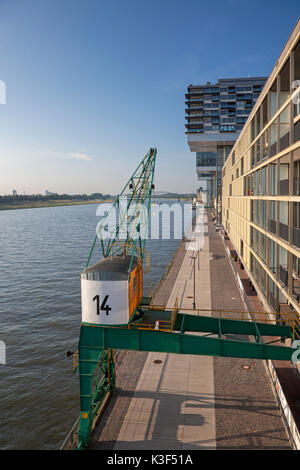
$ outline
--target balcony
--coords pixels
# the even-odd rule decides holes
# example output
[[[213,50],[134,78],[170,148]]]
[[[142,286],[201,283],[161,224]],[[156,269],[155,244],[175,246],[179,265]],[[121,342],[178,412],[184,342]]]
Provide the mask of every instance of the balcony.
[[[194,91],[188,91],[188,95],[196,95],[194,94],[198,95],[202,95],[203,94],[203,90],[201,89],[202,90]]]
[[[187,105],[190,103],[203,103],[203,102],[202,98],[191,98],[185,101],[186,106]]]
[[[190,119],[195,118],[199,118],[197,119],[201,118],[201,119],[203,118],[203,114],[198,112],[199,113],[192,113],[186,114],[185,119],[189,122]]]
[[[190,106],[192,107],[185,108],[186,113],[187,113],[194,110],[195,111],[202,111],[203,109],[203,107],[201,106]]]
[[[187,129],[185,133],[187,134],[196,133],[203,133],[203,129]]]
[[[289,145],[289,134],[290,136],[289,132],[287,133],[283,136],[280,139],[279,143],[280,151],[281,151],[288,147]]]
[[[231,103],[231,102],[229,103],[221,102],[220,105],[222,109],[227,109],[231,108],[231,109],[235,108],[235,103]]]

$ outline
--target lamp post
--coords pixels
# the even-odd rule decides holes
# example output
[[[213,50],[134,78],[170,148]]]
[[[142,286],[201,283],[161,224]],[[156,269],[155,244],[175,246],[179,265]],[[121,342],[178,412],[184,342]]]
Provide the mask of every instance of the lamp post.
[[[195,300],[195,264],[196,256],[191,256],[190,258],[194,260],[194,278],[193,293],[193,309],[197,308],[196,307]]]

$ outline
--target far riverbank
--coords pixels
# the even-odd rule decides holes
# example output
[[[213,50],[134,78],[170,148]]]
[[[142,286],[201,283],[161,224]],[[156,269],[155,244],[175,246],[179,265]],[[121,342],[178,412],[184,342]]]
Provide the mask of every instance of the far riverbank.
[[[62,200],[36,201],[23,201],[10,203],[0,204],[0,210],[8,210],[27,209],[36,208],[51,207],[62,206],[79,205],[90,204],[113,203],[116,199],[102,199],[100,200],[92,200],[76,201],[68,200],[70,201]],[[164,200],[164,199],[169,200],[190,202],[190,198],[181,198],[173,197],[175,198],[170,197],[166,198],[155,198],[155,197],[151,199],[154,203],[157,199]]]
[[[94,200],[76,201],[54,200],[44,201],[46,202],[40,201],[27,201],[15,203],[0,204],[0,210],[8,210],[23,209],[36,208],[51,207],[62,206],[77,205],[92,204],[109,203],[114,202],[114,199],[107,199],[105,200]]]

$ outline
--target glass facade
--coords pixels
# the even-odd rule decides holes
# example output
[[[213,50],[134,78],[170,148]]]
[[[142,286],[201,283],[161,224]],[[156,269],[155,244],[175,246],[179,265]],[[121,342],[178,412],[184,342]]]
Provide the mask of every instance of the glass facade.
[[[196,163],[197,167],[202,167],[200,166],[207,167],[216,167],[216,153],[214,152],[196,152]]]
[[[196,163],[198,176],[203,180],[203,172],[200,167],[215,167],[214,181],[208,183],[212,189],[210,193],[210,204],[215,200],[218,207],[218,222],[221,223],[222,211],[222,198],[221,170],[225,161],[223,156],[224,150],[222,144],[218,145],[218,140],[228,142],[226,146],[223,142],[223,146],[231,149],[239,133],[242,129],[256,100],[266,81],[266,77],[256,77],[252,78],[226,79],[219,79],[215,85],[190,85],[187,90],[186,97],[186,132],[191,151],[196,151]],[[190,144],[189,137],[196,137],[199,142],[195,149],[195,144]],[[226,148],[226,158],[229,153]],[[209,152],[207,148],[213,148]],[[201,150],[202,146],[206,149]]]
[[[232,132],[236,132],[236,126],[244,124],[266,81],[266,77],[256,77],[252,78],[230,79],[220,79],[216,85],[209,87],[202,85],[190,85],[187,90],[186,97],[186,133],[200,133],[212,131],[217,131],[221,133]],[[195,123],[194,119],[195,117],[201,118]],[[245,114],[243,117],[237,115]],[[223,86],[226,82],[228,86]],[[222,114],[222,120],[219,119]],[[214,127],[211,128],[208,124]]]
[[[280,311],[287,307],[300,313],[300,128],[300,121],[294,90],[298,89],[298,97],[300,97],[300,22],[299,20],[271,75],[263,92],[259,97],[251,115],[251,121],[247,122],[232,151],[224,168],[222,181],[223,193],[223,224],[250,275],[272,310]],[[243,256],[238,250],[243,245]]]

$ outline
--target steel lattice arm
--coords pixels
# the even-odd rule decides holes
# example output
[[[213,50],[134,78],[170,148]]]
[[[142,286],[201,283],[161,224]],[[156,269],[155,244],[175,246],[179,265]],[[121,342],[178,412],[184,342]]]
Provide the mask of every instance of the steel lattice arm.
[[[110,211],[102,220],[98,226],[97,231],[87,262],[86,267],[89,264],[97,239],[100,239],[103,257],[124,253],[125,254],[138,257],[142,261],[144,257],[146,235],[148,228],[148,220],[150,209],[152,191],[154,187],[153,182],[157,149],[151,147],[116,199]],[[116,214],[118,219],[115,224],[112,224],[112,219]],[[108,243],[103,241],[108,238]]]

